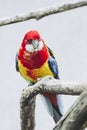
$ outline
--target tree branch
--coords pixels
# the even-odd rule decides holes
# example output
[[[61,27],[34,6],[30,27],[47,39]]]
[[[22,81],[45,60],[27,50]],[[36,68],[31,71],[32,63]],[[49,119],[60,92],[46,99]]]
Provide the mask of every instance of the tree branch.
[[[87,119],[87,91],[84,91],[75,102],[68,111],[61,119],[53,130],[81,130],[82,125],[84,124]]]
[[[60,94],[77,95],[78,95],[85,91],[87,91],[87,84],[80,83],[76,84],[76,83],[73,84],[69,83],[65,83],[62,81],[55,79],[50,76],[46,76],[48,77],[45,77],[39,81],[35,84],[24,89],[22,93],[20,105],[21,107],[21,113],[20,111],[21,117],[21,130],[34,130],[35,125],[34,120],[35,112],[34,108],[35,110],[35,98],[34,100],[35,96],[39,93],[42,94],[44,92],[55,93]],[[64,129],[62,129],[61,124],[64,124],[66,129],[68,130],[75,130],[75,129],[69,129],[70,127],[69,123],[70,123],[71,120],[71,125],[72,127],[72,123],[76,123],[74,122],[76,119],[78,124],[78,122],[79,122],[83,124],[85,118],[82,120],[77,116],[75,117],[76,111],[78,115],[79,113],[82,117],[82,112],[83,110],[83,115],[85,115],[84,112],[85,114],[87,111],[87,103],[85,105],[85,102],[87,102],[87,97],[82,94],[84,96],[81,96],[80,97],[77,101],[72,107],[68,113],[61,119],[60,123],[56,126],[54,130],[66,130]],[[77,126],[74,125],[74,128],[76,127],[77,129]],[[78,110],[81,108],[81,111]],[[74,116],[75,118],[75,120],[74,120]],[[86,95],[87,95],[87,93],[85,94]],[[82,104],[82,108],[81,106]],[[86,106],[86,110],[85,108]],[[83,116],[84,118],[85,116]],[[68,127],[69,124],[69,128]]]
[[[0,20],[0,26],[2,26],[15,23],[20,22],[26,21],[27,20],[34,19],[38,20],[42,18],[43,17],[53,14],[62,12],[73,9],[80,7],[87,6],[87,0],[76,0],[78,1],[74,1],[72,4],[71,2],[66,4],[66,3],[62,5],[59,6],[59,3],[55,5],[45,8],[37,10],[36,10],[22,14],[17,15],[12,17],[5,18]]]
[[[46,91],[50,93],[64,94],[71,95],[80,95],[83,91],[87,90],[87,84],[85,83],[67,83],[57,79],[54,79],[54,78],[50,76],[47,76],[43,78],[42,79],[32,86],[27,87],[23,92],[22,95],[23,96],[27,98],[29,97],[32,98],[32,97],[37,95],[38,93],[42,93]]]
[[[33,98],[28,100],[28,98],[24,98],[24,96],[22,95],[20,103],[20,112],[21,126],[21,130],[34,130],[35,124],[35,97],[33,97]]]

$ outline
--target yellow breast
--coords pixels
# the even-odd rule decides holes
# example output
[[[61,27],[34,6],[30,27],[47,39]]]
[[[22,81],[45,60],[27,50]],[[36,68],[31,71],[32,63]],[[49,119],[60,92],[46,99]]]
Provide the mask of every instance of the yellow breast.
[[[44,65],[37,69],[30,70],[23,66],[19,60],[18,61],[18,65],[20,73],[23,77],[24,78],[29,81],[34,82],[36,82],[38,78],[41,78],[48,75],[54,76],[51,70],[50,69],[47,61],[43,64]]]

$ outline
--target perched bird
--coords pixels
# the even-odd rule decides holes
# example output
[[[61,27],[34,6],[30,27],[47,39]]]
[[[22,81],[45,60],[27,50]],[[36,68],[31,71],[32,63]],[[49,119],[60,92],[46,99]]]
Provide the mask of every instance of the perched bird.
[[[32,83],[38,82],[37,81],[37,79],[45,76],[50,75],[57,79],[59,79],[58,71],[58,67],[54,56],[52,50],[48,47],[46,45],[43,39],[41,38],[39,32],[35,30],[30,30],[32,31],[27,32],[24,37],[20,48],[16,56],[16,69],[23,77],[25,79]],[[62,96],[51,93],[45,92],[47,93],[43,93],[43,96],[47,105],[48,110],[50,114],[53,118],[56,123],[61,117],[62,115],[62,107],[61,97]]]

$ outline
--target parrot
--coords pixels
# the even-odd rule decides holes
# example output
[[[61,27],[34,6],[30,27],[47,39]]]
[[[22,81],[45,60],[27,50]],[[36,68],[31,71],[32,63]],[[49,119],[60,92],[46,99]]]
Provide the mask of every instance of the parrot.
[[[17,72],[19,72],[24,79],[31,83],[35,84],[38,80],[38,78],[42,78],[46,76],[51,76],[55,78],[55,79],[59,79],[59,75],[58,66],[54,55],[52,50],[47,46],[37,30],[30,30],[25,34],[19,49],[16,55],[16,68]],[[63,110],[62,105],[61,95],[52,93],[44,92],[42,96],[43,96],[47,109],[49,113],[52,117],[55,123],[57,123],[59,121],[63,114]]]

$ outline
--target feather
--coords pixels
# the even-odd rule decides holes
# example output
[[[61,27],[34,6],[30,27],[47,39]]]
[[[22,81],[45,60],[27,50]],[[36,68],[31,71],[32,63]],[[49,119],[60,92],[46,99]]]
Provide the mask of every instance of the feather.
[[[41,38],[38,32],[34,30],[29,31],[31,32],[26,33],[22,42],[21,49],[20,47],[19,51],[16,56],[16,70],[20,72],[20,73],[23,77],[25,79],[30,82],[34,83],[38,81],[36,80],[45,76],[50,75],[55,78],[58,79],[59,79],[59,77],[58,66],[54,55],[52,50],[48,47],[46,45],[42,39]],[[62,108],[63,108],[61,104],[62,104],[62,101],[60,99],[61,95],[59,95],[52,93],[44,92],[43,95],[46,104],[49,112],[50,114],[53,118],[56,123],[61,117],[62,115]],[[37,41],[38,41],[39,45],[38,47],[36,42],[34,46],[35,47],[34,50],[32,50],[32,46],[36,40]],[[36,47],[37,46],[37,49]],[[36,51],[35,49],[36,48]]]
[[[51,57],[54,59],[55,59],[55,57],[53,51],[47,46],[49,52]]]
[[[53,118],[55,122],[56,124],[61,117],[62,117],[63,113],[62,109],[63,107],[61,97],[61,95],[57,95],[52,93],[44,93],[44,96],[43,96],[45,100],[45,104],[48,104],[46,105],[50,114]],[[48,47],[48,50],[50,54],[50,56],[48,60],[48,63],[49,67],[52,72],[54,76],[54,78],[59,79],[58,67],[57,63],[55,59],[55,57],[52,50]]]
[[[15,68],[16,66],[16,71],[19,72],[18,61],[18,54],[16,54],[16,59],[15,57],[16,63]]]
[[[48,59],[48,64],[50,68],[50,69],[53,73],[54,74],[54,78],[59,79],[58,72],[58,67],[55,60],[50,56],[49,61]]]
[[[61,98],[59,97],[57,98],[57,96],[62,96],[61,95],[57,95],[53,94],[55,95],[49,93],[48,94],[50,98],[49,98],[45,95],[43,95],[41,96],[44,104],[47,109],[48,113],[52,116],[56,124],[58,121],[59,121],[63,114],[60,107],[63,107],[62,104]],[[58,102],[58,104],[53,104],[53,100],[49,100],[52,99],[53,99],[53,96],[55,98],[54,101],[55,99],[54,103],[57,99]]]
[[[57,63],[55,59],[55,57],[52,50],[48,47],[47,47],[50,54],[50,56],[48,60],[48,62],[50,69],[53,73],[54,74],[54,78],[59,79],[58,67]]]

